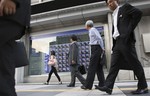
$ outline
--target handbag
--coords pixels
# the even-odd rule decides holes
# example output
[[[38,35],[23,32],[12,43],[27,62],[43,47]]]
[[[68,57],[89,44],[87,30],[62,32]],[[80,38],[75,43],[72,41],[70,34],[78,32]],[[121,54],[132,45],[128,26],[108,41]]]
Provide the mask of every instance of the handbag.
[[[54,57],[50,57],[49,62],[48,60],[48,65],[54,66],[58,63],[57,62],[55,55]]]
[[[23,42],[19,41],[16,41],[13,47],[14,51],[15,61],[15,66],[16,68],[25,66],[29,65],[29,59],[28,61],[26,50]]]
[[[84,65],[80,65],[78,69],[79,69],[79,71],[82,75],[86,74],[86,70]]]
[[[54,66],[55,64],[54,60],[49,60],[48,65]]]

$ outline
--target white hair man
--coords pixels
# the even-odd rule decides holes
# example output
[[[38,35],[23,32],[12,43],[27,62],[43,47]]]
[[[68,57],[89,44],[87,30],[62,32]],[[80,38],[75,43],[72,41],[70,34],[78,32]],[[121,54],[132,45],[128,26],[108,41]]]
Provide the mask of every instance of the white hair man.
[[[104,76],[103,69],[103,65],[100,64],[101,56],[102,52],[103,54],[104,47],[102,38],[99,32],[94,26],[94,24],[92,20],[88,20],[85,25],[86,29],[89,31],[89,35],[90,41],[89,43],[91,47],[91,53],[90,62],[88,70],[87,78],[86,79],[86,83],[82,86],[81,87],[81,88],[86,90],[87,89],[91,90],[92,88],[96,72],[98,77],[99,82],[98,86],[103,86],[104,84]]]

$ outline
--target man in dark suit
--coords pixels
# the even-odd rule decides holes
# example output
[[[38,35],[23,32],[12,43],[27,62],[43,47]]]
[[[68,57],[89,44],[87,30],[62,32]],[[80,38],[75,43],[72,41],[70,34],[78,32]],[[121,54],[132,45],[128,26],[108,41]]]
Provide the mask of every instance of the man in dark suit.
[[[79,67],[78,69],[79,65],[79,50],[77,42],[77,36],[76,35],[72,35],[70,39],[71,43],[69,50],[69,56],[68,60],[70,65],[71,77],[71,81],[69,85],[66,86],[69,87],[74,87],[75,86],[75,82],[76,76],[82,84],[85,84],[85,80],[79,71]]]
[[[142,12],[138,9],[127,3],[122,6],[119,6],[119,0],[107,0],[108,7],[113,11],[113,48],[112,50],[113,52],[111,60],[111,65],[110,70],[105,82],[105,86],[101,87],[97,86],[95,86],[96,88],[109,94],[112,94],[112,90],[115,82],[116,77],[119,71],[119,69],[132,70],[133,70],[138,80],[137,90],[130,92],[133,94],[141,94],[148,93],[148,88],[143,68],[140,62],[137,57],[135,46],[135,42],[134,31],[135,28],[139,22],[142,16]],[[121,61],[119,60],[123,61],[121,60],[125,61],[125,63],[121,63],[117,61]]]
[[[15,81],[14,77],[15,73],[15,60],[14,51],[15,41],[16,39],[20,39],[25,33],[27,26],[29,26],[30,22],[30,0],[0,0],[0,96],[17,96],[15,90]]]

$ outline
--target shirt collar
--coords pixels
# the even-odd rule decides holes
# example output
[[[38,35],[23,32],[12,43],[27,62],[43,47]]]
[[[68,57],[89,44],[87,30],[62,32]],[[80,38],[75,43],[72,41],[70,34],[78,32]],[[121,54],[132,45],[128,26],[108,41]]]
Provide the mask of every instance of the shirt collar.
[[[114,16],[118,11],[120,7],[119,5],[114,11],[112,15]]]
[[[76,43],[78,41],[74,41],[70,44]]]
[[[93,29],[95,27],[93,27],[89,29],[89,31]]]

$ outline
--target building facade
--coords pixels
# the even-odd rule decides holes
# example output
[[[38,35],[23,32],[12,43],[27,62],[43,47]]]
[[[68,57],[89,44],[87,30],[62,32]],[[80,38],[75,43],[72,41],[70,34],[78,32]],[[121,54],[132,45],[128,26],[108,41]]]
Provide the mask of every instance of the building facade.
[[[51,50],[57,51],[56,52],[57,59],[59,63],[59,73],[62,74],[63,82],[68,75],[69,69],[69,65],[67,62],[67,54],[70,42],[69,43],[69,39],[70,35],[75,34],[80,38],[79,42],[80,48],[80,63],[84,64],[87,69],[88,67],[90,53],[88,43],[89,38],[88,37],[88,32],[84,27],[86,20],[93,20],[95,23],[95,25],[101,34],[103,38],[105,44],[106,58],[107,62],[104,68],[106,76],[109,70],[111,57],[112,37],[112,12],[109,10],[104,1],[96,0],[85,0],[79,3],[78,0],[69,0],[70,2],[66,2],[66,0],[31,0],[32,2],[31,28],[31,32],[27,34],[21,39],[25,42],[30,62],[29,66],[17,69],[16,70],[16,82],[44,82],[47,77],[47,72],[51,69],[47,65],[49,54]],[[150,79],[150,43],[149,45],[150,39],[150,4],[150,0],[120,0],[121,5],[127,2],[138,8],[143,11],[143,16],[140,22],[135,30],[136,44],[136,48],[138,57],[144,68],[147,79]],[[124,80],[136,80],[132,71],[120,70],[117,80],[121,81]]]

